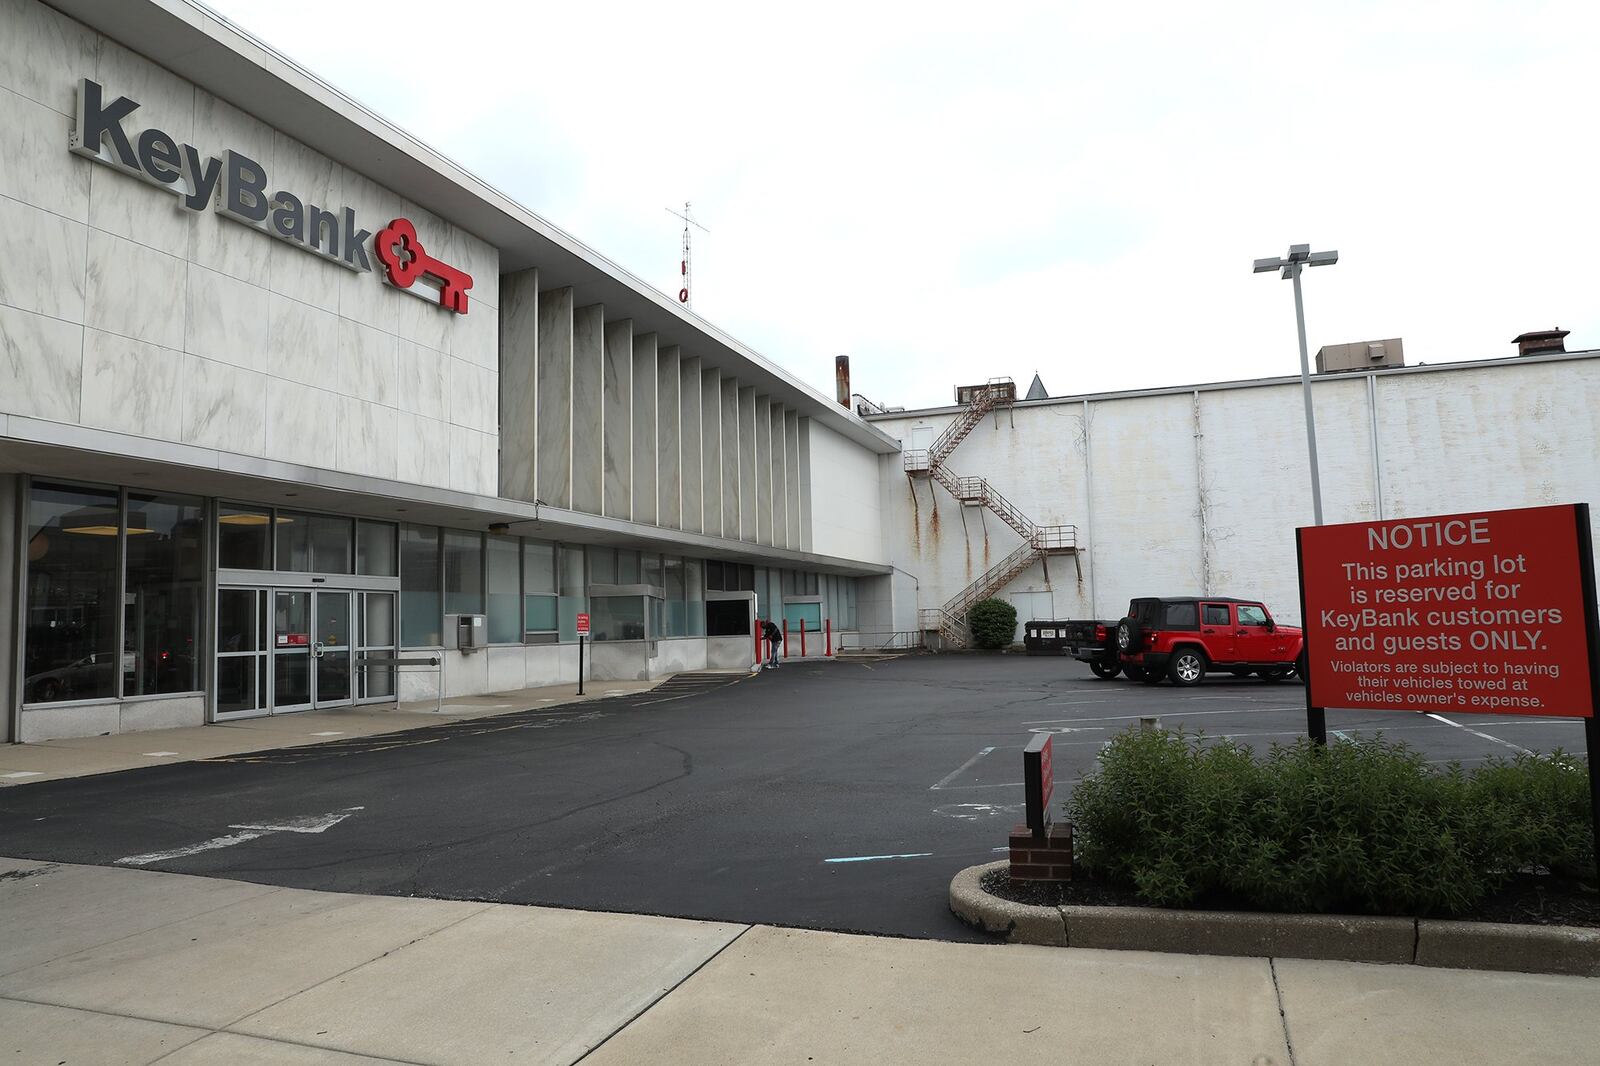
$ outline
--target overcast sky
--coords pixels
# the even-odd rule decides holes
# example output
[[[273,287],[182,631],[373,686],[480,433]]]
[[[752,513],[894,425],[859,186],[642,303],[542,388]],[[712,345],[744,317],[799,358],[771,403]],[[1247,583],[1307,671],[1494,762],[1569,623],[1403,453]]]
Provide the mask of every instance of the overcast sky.
[[[1570,328],[1569,349],[1600,347],[1597,97],[1593,72],[1600,13],[1588,2],[1092,3],[503,3],[481,0],[363,2],[206,0],[214,9],[661,290],[677,292],[681,224],[663,210],[689,199],[710,233],[695,232],[695,310],[831,396],[834,354],[851,354],[856,391],[887,405],[947,404],[953,385],[1008,374],[1024,386],[1037,370],[1053,395],[1298,372],[1290,284],[1248,268],[1297,241],[1340,251],[1340,263],[1306,275],[1309,346],[1403,336],[1408,363],[1512,355],[1519,331]]]

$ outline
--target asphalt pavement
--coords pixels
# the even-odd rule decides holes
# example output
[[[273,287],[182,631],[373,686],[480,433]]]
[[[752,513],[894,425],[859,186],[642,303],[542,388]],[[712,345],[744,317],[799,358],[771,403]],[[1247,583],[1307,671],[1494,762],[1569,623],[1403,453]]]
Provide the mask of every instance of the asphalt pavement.
[[[579,706],[535,710],[384,735],[10,788],[0,792],[0,853],[32,859],[186,873],[302,889],[527,904],[949,940],[978,939],[947,912],[946,886],[957,869],[997,858],[1022,810],[1021,748],[1038,730],[1054,733],[1057,795],[1063,797],[1110,737],[1152,715],[1163,724],[1261,745],[1304,733],[1303,687],[1217,677],[1192,690],[1095,679],[1078,663],[1055,657],[953,655],[792,665],[741,679],[711,677]],[[1579,722],[1505,717],[1328,712],[1332,740],[1379,729],[1414,744],[1432,759],[1472,764],[1519,750],[1584,749]]]

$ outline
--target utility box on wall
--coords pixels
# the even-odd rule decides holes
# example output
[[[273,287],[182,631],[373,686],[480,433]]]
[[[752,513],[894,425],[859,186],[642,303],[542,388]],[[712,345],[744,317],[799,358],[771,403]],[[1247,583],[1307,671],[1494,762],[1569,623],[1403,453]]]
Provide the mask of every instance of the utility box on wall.
[[[466,653],[477,651],[487,647],[488,641],[486,616],[482,614],[457,614],[446,616],[446,639],[448,647]]]

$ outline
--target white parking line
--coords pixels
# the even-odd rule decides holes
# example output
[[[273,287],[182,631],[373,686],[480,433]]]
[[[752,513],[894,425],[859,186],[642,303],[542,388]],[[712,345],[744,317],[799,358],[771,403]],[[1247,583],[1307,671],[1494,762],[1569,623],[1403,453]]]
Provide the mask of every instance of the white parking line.
[[[1426,716],[1467,732],[1481,738],[1507,747],[1526,754],[1534,754],[1531,750],[1493,736],[1489,734],[1464,726],[1439,714],[1430,712]]]
[[[1068,722],[1132,721],[1151,716],[1147,713],[1139,715],[1084,717],[1021,722],[1022,725],[1039,725]],[[1303,706],[1294,706],[1290,707],[1266,707],[1246,709],[1187,712],[1173,716],[1186,718],[1204,715],[1231,714],[1247,714],[1277,711],[1304,710]]]
[[[829,858],[822,860],[826,863],[847,863],[884,860],[903,859],[922,857],[930,857],[933,853],[907,853],[899,854]]]
[[[983,749],[934,785],[930,786],[930,790],[938,790],[946,786],[948,782],[954,779],[972,766],[981,759],[994,751],[995,747],[991,746]]]

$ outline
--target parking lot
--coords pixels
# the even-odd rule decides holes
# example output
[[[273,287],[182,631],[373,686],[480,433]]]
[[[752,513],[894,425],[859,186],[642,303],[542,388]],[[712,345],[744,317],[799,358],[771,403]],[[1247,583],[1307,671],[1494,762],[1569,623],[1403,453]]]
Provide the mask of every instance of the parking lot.
[[[373,737],[0,790],[0,853],[28,858],[165,870],[332,891],[503,901],[946,939],[975,939],[946,908],[947,881],[960,868],[1000,857],[1009,827],[1022,818],[1021,747],[1040,730],[1054,734],[1057,795],[1063,798],[1109,738],[1153,715],[1163,725],[1259,745],[1291,741],[1305,730],[1303,687],[1213,676],[1194,689],[1095,680],[1084,665],[1058,657],[956,655],[797,665],[699,688],[654,692]],[[1435,760],[1474,763],[1523,750],[1584,749],[1580,722],[1504,717],[1328,712],[1330,741],[1379,729],[1414,745]]]

